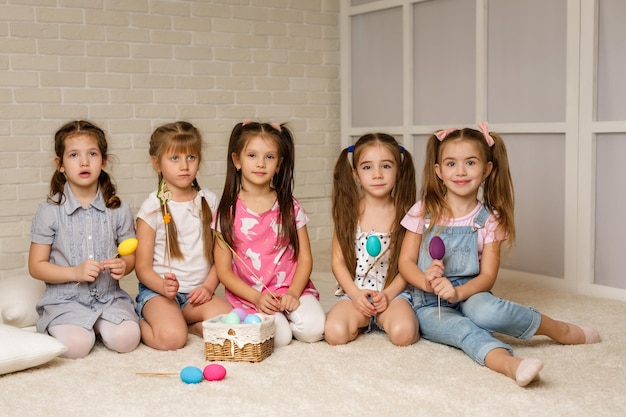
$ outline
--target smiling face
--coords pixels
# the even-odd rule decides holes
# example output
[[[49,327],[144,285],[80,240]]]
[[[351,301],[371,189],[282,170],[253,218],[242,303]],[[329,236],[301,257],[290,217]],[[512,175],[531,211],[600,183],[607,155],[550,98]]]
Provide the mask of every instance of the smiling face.
[[[249,139],[239,154],[235,153],[231,155],[233,163],[236,169],[241,171],[241,177],[243,188],[248,190],[251,186],[262,187],[270,186],[273,177],[279,171],[281,160],[277,143],[274,139],[257,135]]]
[[[76,192],[78,188],[95,192],[98,186],[98,179],[102,169],[106,167],[106,161],[99,147],[96,138],[88,134],[80,133],[69,137],[64,140],[64,148],[62,157],[56,157],[55,162],[59,171],[65,175],[69,184]]]
[[[354,172],[355,178],[362,187],[364,192],[373,196],[380,197],[389,197],[395,185],[398,171],[397,164],[393,154],[388,147],[378,142],[375,142],[370,145],[368,145],[360,152]]]
[[[454,140],[445,144],[440,151],[440,163],[435,164],[435,173],[443,182],[447,190],[446,194],[451,193],[456,196],[461,197],[476,198],[478,190],[482,182],[490,173],[492,169],[492,162],[485,162],[481,149],[476,142],[467,140]]]

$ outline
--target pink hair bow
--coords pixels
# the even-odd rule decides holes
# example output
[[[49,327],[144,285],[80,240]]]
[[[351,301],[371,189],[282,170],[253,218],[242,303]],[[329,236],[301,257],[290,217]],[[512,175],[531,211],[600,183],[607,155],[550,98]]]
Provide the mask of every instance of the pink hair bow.
[[[495,142],[493,138],[489,133],[488,124],[486,121],[482,121],[484,122],[479,122],[477,126],[482,133],[489,147],[493,146]]]
[[[489,133],[488,127],[488,123],[485,121],[477,123],[478,128],[484,136],[485,140],[489,147],[493,146],[495,142],[493,138]],[[456,128],[451,128],[438,131],[434,134],[438,139],[440,141],[444,140],[449,134],[460,129]]]
[[[441,141],[447,136],[451,133],[457,130],[460,130],[457,128],[451,128],[447,129],[441,130],[435,133],[435,136],[439,139],[437,140]]]

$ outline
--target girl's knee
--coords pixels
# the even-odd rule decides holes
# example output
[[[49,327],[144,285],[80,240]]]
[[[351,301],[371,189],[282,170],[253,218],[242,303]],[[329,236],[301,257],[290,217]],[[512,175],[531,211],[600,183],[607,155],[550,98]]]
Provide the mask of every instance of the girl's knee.
[[[308,323],[304,323],[296,329],[292,329],[294,336],[300,341],[308,343],[313,343],[321,340],[324,338],[325,328],[325,316],[323,315],[319,317],[311,317]]]
[[[75,359],[86,357],[92,349],[95,343],[95,332],[75,325],[59,325],[48,328],[49,334],[65,345],[69,349],[60,356],[64,358]]]
[[[124,321],[118,325],[110,326],[105,332],[101,332],[101,336],[104,344],[110,349],[120,353],[127,353],[134,350],[140,344],[141,336],[139,326],[136,322],[130,321]]]
[[[281,347],[289,345],[293,339],[293,335],[290,329],[283,326],[277,327],[276,328],[274,339],[274,347]]]
[[[146,329],[142,326],[142,338],[147,345],[158,350],[178,350],[186,345],[188,334],[186,325],[184,328],[172,327],[152,328],[150,333],[146,333]]]
[[[394,323],[388,328],[390,329],[385,329],[389,339],[392,344],[399,346],[407,346],[412,344],[419,340],[419,331],[416,325],[413,321],[407,320],[402,322]]]
[[[356,332],[351,332],[348,323],[340,321],[326,321],[324,332],[324,337],[327,342],[331,345],[340,345],[348,343],[356,338]]]

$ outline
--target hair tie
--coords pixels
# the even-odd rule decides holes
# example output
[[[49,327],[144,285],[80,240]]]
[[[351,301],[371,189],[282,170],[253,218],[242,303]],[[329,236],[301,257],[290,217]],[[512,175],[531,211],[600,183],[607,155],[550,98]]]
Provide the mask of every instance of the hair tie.
[[[493,138],[489,133],[488,124],[488,122],[484,121],[478,123],[478,127],[479,129],[482,133],[489,147],[493,146],[495,142]]]
[[[446,129],[435,132],[434,134],[438,139],[440,141],[444,140],[449,134],[460,129],[456,128],[448,128],[450,129]]]
[[[405,152],[405,148],[403,146],[399,145],[399,149],[401,154],[403,154]]]
[[[281,130],[281,125],[277,123],[271,123],[270,125],[274,128],[280,132],[282,129]]]
[[[480,131],[483,135],[488,146],[491,147],[493,146],[495,142],[493,138],[489,133],[488,126],[488,122],[484,121],[477,124]],[[450,128],[435,132],[434,134],[439,141],[443,141],[449,134],[455,131],[460,130],[459,128]]]
[[[349,153],[353,153],[354,151],[354,145],[351,145],[346,148],[346,149]]]

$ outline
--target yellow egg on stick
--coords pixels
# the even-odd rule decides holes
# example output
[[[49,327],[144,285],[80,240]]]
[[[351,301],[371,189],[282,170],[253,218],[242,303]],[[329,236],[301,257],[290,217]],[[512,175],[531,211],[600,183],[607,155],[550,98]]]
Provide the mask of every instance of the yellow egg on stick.
[[[136,251],[138,244],[138,240],[135,238],[128,238],[124,240],[118,245],[118,251],[117,251],[120,256],[127,256],[132,254]]]
[[[121,256],[125,256],[133,254],[136,250],[138,245],[138,240],[135,238],[127,238],[121,242],[118,246],[117,254],[115,257]],[[81,283],[77,281],[73,288],[74,288]]]

